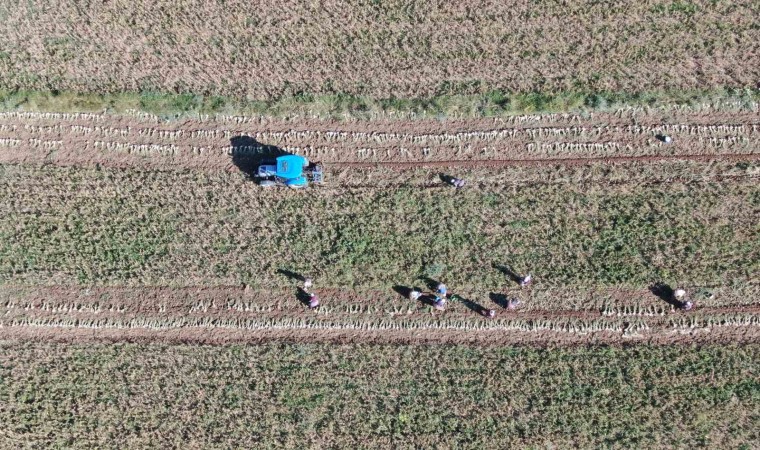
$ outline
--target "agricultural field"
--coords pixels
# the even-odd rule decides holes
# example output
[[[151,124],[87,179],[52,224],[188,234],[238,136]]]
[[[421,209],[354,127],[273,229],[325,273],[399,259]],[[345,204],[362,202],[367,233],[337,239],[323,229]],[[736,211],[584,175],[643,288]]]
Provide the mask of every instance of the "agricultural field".
[[[549,0],[508,2],[490,1],[303,1],[252,2],[241,0],[182,0],[89,2],[86,6],[63,1],[31,0],[0,5],[0,89],[90,92],[179,92],[262,100],[315,95],[349,95],[380,99],[404,99],[493,92],[549,93],[561,91],[634,93],[756,87],[760,76],[758,8],[757,1],[667,0],[610,3],[591,0],[560,2]]]
[[[40,342],[22,347],[0,344],[0,437],[7,447],[126,448],[163,448],[181,445],[192,448],[262,447],[295,448],[601,448],[756,448],[760,415],[757,373],[760,350],[758,346],[657,347],[552,349],[443,346],[342,345],[315,344],[307,345],[215,346],[107,344],[63,346]]]
[[[757,1],[532,2],[244,2],[236,0],[72,3],[31,1],[0,5],[0,424],[0,447],[229,448],[758,448],[760,304],[760,34]],[[326,182],[299,190],[258,185],[253,175],[261,163],[289,153],[323,163]],[[451,297],[442,311],[433,305],[437,283],[446,282]],[[304,278],[311,277],[322,304],[312,310]],[[693,309],[673,296],[676,288],[685,288]],[[452,176],[466,180],[462,189],[451,186]]]
[[[0,440],[6,446],[131,447],[182,445],[200,448],[263,444],[290,448],[507,447],[756,446],[758,412],[757,347],[759,335],[760,200],[757,103],[725,103],[439,120],[381,117],[370,120],[211,115],[169,120],[146,112],[110,113],[0,112],[0,415],[5,425]],[[282,153],[296,153],[324,162],[327,182],[301,191],[258,186],[249,176],[260,162]],[[445,311],[435,311],[428,297],[409,299],[412,288],[430,292],[437,281],[447,282],[453,294]],[[304,275],[313,277],[323,305],[312,311],[299,286]],[[686,312],[671,298],[674,287],[685,286],[697,307]],[[443,181],[452,174],[469,182],[458,191]],[[521,289],[518,278],[530,272],[535,284]],[[506,308],[513,298],[522,301],[517,311]]]
[[[613,112],[570,113],[453,120],[412,120],[334,121],[233,116],[202,117],[177,121],[137,112],[129,116],[87,113],[0,112],[2,210],[0,260],[1,336],[25,338],[47,336],[57,340],[101,339],[154,341],[257,342],[283,338],[299,341],[452,342],[577,343],[755,341],[760,320],[757,273],[760,265],[759,184],[757,106],[630,108]],[[261,188],[247,176],[259,161],[283,152],[301,154],[325,163],[328,183],[302,191]],[[445,281],[456,295],[445,312],[435,312],[428,303],[407,298],[411,288],[425,289],[437,281]],[[304,307],[299,277],[314,276],[324,304],[316,312]],[[664,292],[677,286],[688,286],[699,308],[681,312]],[[463,176],[470,184],[456,191],[441,180],[447,175]],[[530,271],[538,280],[530,289],[521,289],[516,280]],[[516,313],[503,308],[514,297],[524,304]],[[677,137],[670,145],[656,138],[665,134]],[[491,321],[481,314],[491,308],[499,312]],[[652,290],[660,282],[666,291]]]

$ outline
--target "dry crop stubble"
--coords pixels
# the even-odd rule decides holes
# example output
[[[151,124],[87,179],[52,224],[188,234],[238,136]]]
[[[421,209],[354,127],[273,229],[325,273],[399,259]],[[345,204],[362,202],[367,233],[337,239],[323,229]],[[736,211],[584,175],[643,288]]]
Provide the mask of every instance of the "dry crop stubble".
[[[647,2],[630,4],[527,2],[321,2],[165,1],[77,4],[32,2],[0,7],[0,89],[187,92],[264,99],[295,98],[278,103],[289,119],[231,116],[171,122],[140,111],[123,118],[100,114],[0,113],[0,315],[0,366],[0,439],[13,446],[258,446],[264,443],[285,447],[566,447],[754,446],[757,409],[758,273],[760,261],[757,104],[732,110],[632,109],[606,114],[534,116],[452,122],[389,120],[377,98],[424,96],[457,103],[451,95],[503,92],[645,92],[754,86],[759,76],[757,6],[751,2]],[[330,185],[304,193],[263,191],[229,168],[230,153],[256,153],[258,148],[230,148],[230,138],[249,133],[259,141],[332,163],[351,162],[357,167],[328,166]],[[464,192],[441,187],[437,170],[412,167],[420,162],[593,158],[610,156],[667,157],[674,160],[617,164],[577,161],[575,167],[537,160],[537,166],[448,168],[469,181]],[[300,120],[321,115],[298,105],[320,102],[313,94],[359,94],[370,98],[373,122]],[[421,285],[424,273],[446,280],[459,296],[441,315],[391,289]],[[655,280],[687,285],[699,303],[694,311],[680,312],[647,289]],[[311,312],[295,295],[295,283],[276,272],[283,268],[315,276],[324,305]],[[489,321],[477,313],[514,295],[524,299],[522,310]],[[91,342],[277,343],[257,346],[102,346]],[[519,289],[494,263],[537,275],[533,289]],[[468,343],[488,346],[344,346],[341,342]],[[649,347],[643,343],[750,343],[748,347]],[[505,347],[512,344],[580,347],[543,350]],[[538,93],[524,109],[553,107]],[[676,135],[675,145],[664,146],[653,135]],[[318,341],[329,345],[283,344]]]
[[[318,6],[302,2],[192,1],[127,2],[123,1],[92,4],[85,8],[64,2],[29,1],[18,7],[3,6],[0,88],[89,92],[158,91],[204,93],[272,100],[283,95],[347,93],[379,98],[428,97],[439,94],[480,93],[495,89],[511,92],[601,91],[626,92],[753,86],[758,78],[759,56],[753,43],[760,40],[754,21],[758,11],[753,2],[627,2],[613,5],[587,1],[561,5],[553,2],[417,2],[323,2]]]

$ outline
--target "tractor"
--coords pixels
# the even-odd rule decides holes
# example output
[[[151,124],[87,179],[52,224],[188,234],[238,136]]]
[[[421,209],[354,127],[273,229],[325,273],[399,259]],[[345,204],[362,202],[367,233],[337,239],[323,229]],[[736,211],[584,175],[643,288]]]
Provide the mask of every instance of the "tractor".
[[[293,188],[302,188],[307,186],[309,182],[316,183],[321,183],[323,180],[323,169],[321,163],[310,163],[306,157],[290,154],[278,157],[273,164],[263,164],[259,166],[257,174],[258,181],[260,186],[285,186]]]

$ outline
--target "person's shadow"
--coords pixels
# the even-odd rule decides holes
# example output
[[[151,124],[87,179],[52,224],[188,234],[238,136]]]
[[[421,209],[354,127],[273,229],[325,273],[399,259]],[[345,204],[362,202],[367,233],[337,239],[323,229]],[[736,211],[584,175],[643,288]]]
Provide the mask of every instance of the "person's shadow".
[[[489,310],[478,303],[462,297],[457,295],[451,297],[452,301],[457,301],[462,304],[469,309],[479,315],[484,315]]]
[[[241,135],[230,138],[231,154],[231,158],[232,164],[240,170],[244,174],[250,178],[256,178],[259,166],[265,163],[272,162],[279,156],[290,154],[281,148],[273,145],[266,145],[259,142],[251,136]]]
[[[300,301],[303,305],[308,306],[310,306],[311,297],[310,294],[300,287],[298,287],[297,290],[296,295],[296,299]]]
[[[435,292],[437,289],[440,282],[436,280],[425,276],[420,278],[425,284],[428,289]]]
[[[501,272],[515,283],[519,285],[522,281],[522,278],[509,267],[503,265],[493,264],[493,267]]]
[[[455,178],[455,177],[443,173],[439,173],[439,178],[441,182],[447,185],[452,185],[452,183]]]
[[[495,303],[497,305],[505,309],[508,309],[509,303],[509,301],[506,295],[499,293],[492,293],[494,292],[488,294],[491,301]]]
[[[650,292],[662,300],[671,305],[677,308],[683,307],[683,303],[675,299],[674,295],[674,291],[669,285],[660,282],[655,284],[650,287]]]
[[[294,280],[302,282],[306,280],[304,276],[292,271],[285,269],[278,269],[277,272],[278,273],[287,277]]]

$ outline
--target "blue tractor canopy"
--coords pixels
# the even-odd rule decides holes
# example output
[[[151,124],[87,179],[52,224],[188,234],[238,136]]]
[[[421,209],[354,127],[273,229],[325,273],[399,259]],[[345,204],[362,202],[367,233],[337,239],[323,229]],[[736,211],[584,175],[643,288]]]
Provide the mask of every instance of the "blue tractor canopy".
[[[261,185],[269,185],[278,184],[293,187],[303,187],[307,185],[309,181],[320,183],[323,181],[322,165],[318,163],[310,163],[308,159],[299,155],[288,154],[276,158],[275,164],[264,164],[258,167],[258,176]]]
[[[309,165],[308,159],[299,155],[284,155],[286,156],[281,156],[276,159],[276,176],[287,180],[299,178],[303,175],[304,168]]]

